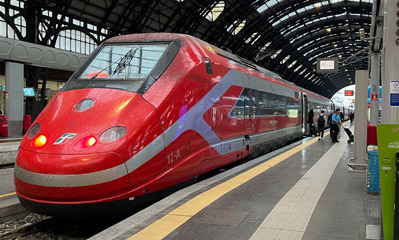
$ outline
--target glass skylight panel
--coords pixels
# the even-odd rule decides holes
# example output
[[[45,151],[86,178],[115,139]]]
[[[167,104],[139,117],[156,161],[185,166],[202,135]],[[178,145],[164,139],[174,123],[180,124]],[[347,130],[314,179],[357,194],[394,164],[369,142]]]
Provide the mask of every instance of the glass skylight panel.
[[[215,21],[223,11],[225,6],[225,5],[224,1],[220,1],[220,2],[216,4],[214,8],[207,14],[206,18],[211,21]]]
[[[282,21],[279,20],[275,22],[271,25],[274,27],[280,23]]]
[[[253,45],[261,36],[261,34],[259,34],[252,42],[251,44]]]
[[[227,30],[229,33],[233,29],[232,34],[234,35],[238,34],[245,25],[246,24],[246,20],[244,20],[240,23],[239,23],[237,27],[233,30],[234,29],[232,28],[236,26],[239,20],[236,20]]]
[[[287,67],[290,68],[291,68],[296,64],[297,60],[295,60]]]
[[[280,21],[283,21],[289,18],[289,15],[286,15],[281,18],[280,17]]]
[[[266,2],[265,5],[270,8],[271,7],[277,4],[278,2],[279,4],[279,0],[270,0]]]
[[[260,13],[261,13],[267,9],[268,7],[266,5],[262,5],[256,10]]]
[[[257,35],[257,32],[253,33],[250,37],[247,38],[245,42],[248,43]]]
[[[303,77],[305,78],[309,76],[310,74],[310,72],[309,72]]]
[[[274,59],[281,53],[282,49],[280,49],[274,53],[271,57],[273,59]]]
[[[299,74],[300,75],[302,75],[307,69],[306,68],[302,70]]]
[[[347,14],[348,13],[345,12],[335,15],[335,17],[343,16]],[[359,15],[360,15],[360,14],[359,13]]]
[[[280,64],[285,64],[285,63],[290,57],[290,55],[287,55],[281,62],[280,60]]]
[[[302,66],[303,65],[299,65],[294,71],[295,72],[297,72]]]
[[[267,47],[269,47],[270,46],[272,42],[271,41],[267,43],[261,48],[261,51],[263,51],[267,49]]]
[[[301,13],[307,10],[304,6],[303,8],[298,9],[297,12],[297,13]]]
[[[291,11],[288,15],[290,18],[296,15],[296,12],[294,10],[292,13]]]

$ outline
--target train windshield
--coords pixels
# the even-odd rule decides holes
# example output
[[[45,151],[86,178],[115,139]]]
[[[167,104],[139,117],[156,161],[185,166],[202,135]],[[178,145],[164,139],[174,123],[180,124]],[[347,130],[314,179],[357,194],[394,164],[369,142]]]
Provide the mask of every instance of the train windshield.
[[[106,88],[119,89],[133,92],[144,93],[162,74],[173,60],[179,49],[178,45],[171,42],[158,42],[156,43],[108,44],[103,46],[89,63],[83,69],[79,71],[78,75],[72,78],[62,90],[65,91],[76,89],[91,88]]]
[[[106,46],[99,52],[95,58],[80,76],[81,79],[114,79],[118,80],[125,79],[145,79],[152,70],[160,58],[167,48],[167,44],[151,44],[149,45],[114,45]]]

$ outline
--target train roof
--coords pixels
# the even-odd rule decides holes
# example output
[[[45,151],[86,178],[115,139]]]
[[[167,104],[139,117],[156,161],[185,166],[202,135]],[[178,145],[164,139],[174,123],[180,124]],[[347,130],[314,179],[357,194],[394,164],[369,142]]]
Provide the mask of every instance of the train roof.
[[[194,38],[194,37],[187,35],[183,34],[167,33],[143,33],[141,34],[132,34],[116,36],[105,41],[108,42],[123,42],[138,41],[142,42],[159,41],[168,41],[179,40],[189,38]]]
[[[105,41],[108,42],[126,42],[135,41],[140,42],[163,41],[175,41],[179,42],[184,41],[192,41],[199,42],[206,45],[211,46],[215,53],[220,56],[232,61],[240,65],[245,68],[252,70],[268,77],[279,81],[282,83],[287,85],[292,88],[296,89],[316,98],[324,100],[329,100],[329,99],[298,86],[291,82],[284,79],[278,74],[268,70],[256,64],[251,61],[236,55],[206,42],[200,39],[190,35],[173,33],[144,33],[140,34],[132,34],[116,36]]]

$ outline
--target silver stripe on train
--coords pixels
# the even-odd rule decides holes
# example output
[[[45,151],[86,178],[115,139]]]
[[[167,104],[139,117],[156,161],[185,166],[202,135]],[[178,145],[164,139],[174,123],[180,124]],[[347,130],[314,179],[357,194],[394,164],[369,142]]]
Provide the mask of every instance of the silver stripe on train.
[[[30,184],[41,186],[52,187],[80,187],[93,185],[100,184],[112,181],[124,176],[127,174],[126,168],[124,164],[119,165],[115,167],[96,172],[81,174],[68,174],[64,175],[56,174],[46,174],[27,171],[15,164],[14,171],[16,177],[21,180]]]

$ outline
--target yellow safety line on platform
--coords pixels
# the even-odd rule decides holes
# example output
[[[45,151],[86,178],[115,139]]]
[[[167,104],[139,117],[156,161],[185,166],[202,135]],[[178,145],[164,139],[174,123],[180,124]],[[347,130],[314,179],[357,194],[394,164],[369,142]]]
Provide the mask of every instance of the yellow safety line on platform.
[[[17,193],[15,192],[10,193],[1,195],[0,194],[0,198],[1,198],[14,195]]]
[[[21,141],[16,141],[18,142],[6,142],[0,143],[1,144],[8,144],[21,143]]]
[[[312,144],[318,141],[318,137],[316,137],[311,140],[285,152],[267,161],[232,178],[227,181],[222,183],[195,197],[145,228],[128,239],[129,240],[144,239],[142,240],[153,239],[162,239],[179,227],[200,211],[227,193],[231,191],[269,169],[298,152],[306,148]],[[329,131],[324,134],[328,137]]]

